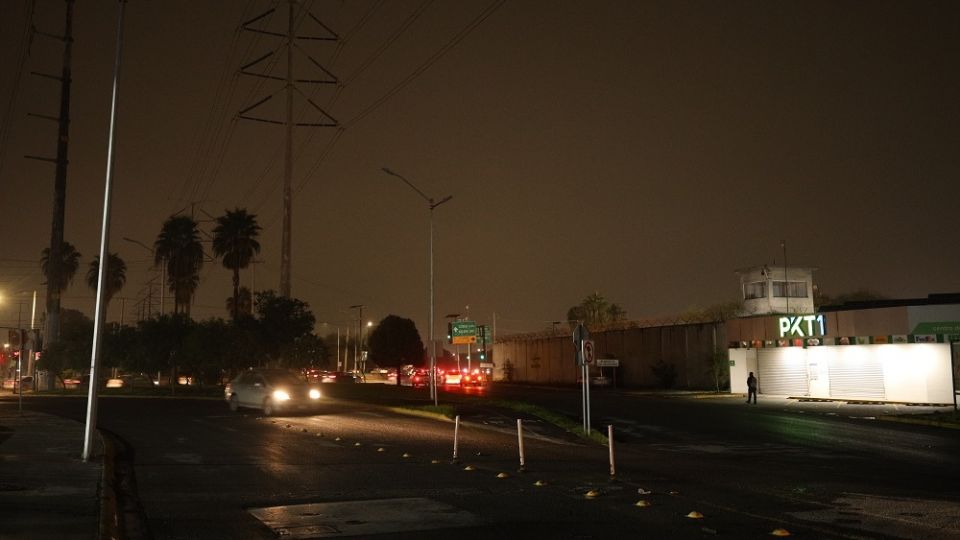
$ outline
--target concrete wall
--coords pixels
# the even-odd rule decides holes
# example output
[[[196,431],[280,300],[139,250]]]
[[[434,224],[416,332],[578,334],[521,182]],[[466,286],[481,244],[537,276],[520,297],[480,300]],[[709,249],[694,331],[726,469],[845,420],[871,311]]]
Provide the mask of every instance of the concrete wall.
[[[662,384],[651,368],[660,362],[674,366],[677,376],[673,387],[707,389],[715,387],[711,361],[714,348],[725,350],[727,341],[722,323],[697,324],[610,330],[592,333],[597,358],[618,358],[621,366],[616,369],[617,386],[634,387],[656,387]],[[494,344],[494,379],[541,384],[575,384],[580,372],[575,362],[574,346],[570,335],[509,336]],[[600,368],[593,368],[590,376],[599,376]],[[605,368],[604,374],[612,377],[613,368]]]

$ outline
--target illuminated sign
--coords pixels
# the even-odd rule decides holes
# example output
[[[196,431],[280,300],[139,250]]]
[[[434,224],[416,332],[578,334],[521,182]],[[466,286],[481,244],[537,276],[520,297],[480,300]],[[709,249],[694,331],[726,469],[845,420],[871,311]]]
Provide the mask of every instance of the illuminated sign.
[[[780,337],[784,337],[789,336],[794,337],[823,336],[825,333],[825,318],[823,314],[818,315],[792,316],[781,317],[779,320],[779,327]]]

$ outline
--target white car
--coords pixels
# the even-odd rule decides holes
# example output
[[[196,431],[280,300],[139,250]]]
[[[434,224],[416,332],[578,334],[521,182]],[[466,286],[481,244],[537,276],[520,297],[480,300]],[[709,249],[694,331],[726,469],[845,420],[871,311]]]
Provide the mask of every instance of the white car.
[[[225,400],[229,403],[231,410],[235,411],[242,407],[262,410],[265,416],[291,412],[313,412],[319,407],[321,395],[320,390],[309,385],[295,373],[279,369],[254,369],[242,373],[225,386]]]

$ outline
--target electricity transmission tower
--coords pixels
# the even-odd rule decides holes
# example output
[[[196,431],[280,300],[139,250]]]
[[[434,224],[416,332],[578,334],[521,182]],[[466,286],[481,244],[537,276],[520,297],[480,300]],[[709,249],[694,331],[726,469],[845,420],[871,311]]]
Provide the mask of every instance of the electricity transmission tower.
[[[33,30],[36,34],[64,42],[62,71],[60,76],[36,72],[30,72],[38,76],[59,81],[61,86],[59,115],[55,117],[41,114],[30,114],[30,116],[58,122],[57,152],[55,158],[42,157],[27,155],[27,158],[56,163],[55,175],[51,233],[47,267],[46,328],[44,334],[44,348],[58,341],[60,326],[60,309],[62,273],[62,252],[64,232],[70,113],[71,66],[72,44],[72,25],[74,0],[66,0],[66,11],[65,28],[63,36]]]
[[[248,31],[275,37],[285,38],[286,72],[284,77],[249,70],[273,56],[275,52],[269,52],[240,67],[241,74],[285,82],[285,116],[283,120],[249,115],[250,112],[272,99],[273,94],[263,98],[237,113],[239,118],[285,126],[285,159],[283,185],[283,214],[281,256],[280,296],[291,297],[291,250],[293,151],[293,130],[294,126],[323,127],[337,127],[337,121],[296,87],[296,83],[313,84],[337,84],[337,78],[297,44],[297,40],[336,41],[339,36],[308,11],[307,16],[324,30],[325,34],[318,36],[300,36],[295,34],[295,6],[299,0],[287,0],[287,30],[285,34],[251,26],[275,12],[273,8],[242,24],[242,29]],[[324,76],[318,79],[297,79],[294,75],[294,49],[300,50],[314,66],[322,72]],[[293,104],[295,92],[301,95],[311,107],[320,113],[321,119],[317,122],[295,122],[293,116]]]

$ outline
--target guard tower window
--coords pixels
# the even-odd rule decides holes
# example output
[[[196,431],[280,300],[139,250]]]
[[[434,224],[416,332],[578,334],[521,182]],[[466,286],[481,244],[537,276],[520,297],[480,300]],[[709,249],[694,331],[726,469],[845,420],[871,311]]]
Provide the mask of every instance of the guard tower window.
[[[744,284],[744,299],[749,300],[759,298],[767,298],[766,283],[762,281],[754,282]]]
[[[793,282],[775,281],[772,288],[774,297],[807,298],[807,289],[806,282]]]

